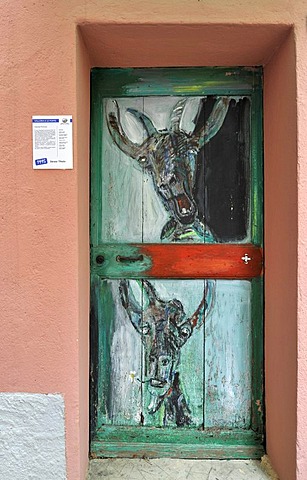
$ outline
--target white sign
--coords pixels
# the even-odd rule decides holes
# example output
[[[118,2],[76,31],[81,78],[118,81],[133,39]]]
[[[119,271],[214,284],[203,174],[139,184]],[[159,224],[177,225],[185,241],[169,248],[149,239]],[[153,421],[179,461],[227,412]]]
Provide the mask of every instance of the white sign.
[[[33,169],[73,169],[73,147],[72,124],[72,115],[60,115],[58,116],[32,116],[33,148]]]

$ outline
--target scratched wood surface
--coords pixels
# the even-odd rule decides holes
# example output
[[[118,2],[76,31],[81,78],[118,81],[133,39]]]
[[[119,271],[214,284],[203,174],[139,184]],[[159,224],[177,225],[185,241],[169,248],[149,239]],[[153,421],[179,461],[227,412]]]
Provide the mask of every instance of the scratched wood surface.
[[[163,324],[163,315],[173,307],[166,302],[175,302],[175,314],[182,310],[182,316],[177,325],[184,325],[191,321],[204,296],[206,282],[198,280],[152,280],[149,285],[155,289],[155,307],[149,306],[148,291],[140,281],[132,280],[126,281],[129,286],[129,306],[124,306],[125,299],[121,290],[121,282],[116,280],[102,280],[99,288],[102,310],[100,314],[99,339],[101,356],[99,377],[101,382],[99,398],[100,425],[138,425],[162,427],[236,427],[249,428],[251,415],[251,336],[250,281],[218,281],[208,314],[202,311],[187,339],[183,338],[183,346],[178,346],[175,341],[181,333],[169,316]],[[173,397],[169,391],[177,389]],[[180,301],[183,308],[177,306]],[[137,318],[139,308],[141,315]]]
[[[171,315],[166,321],[163,329],[163,320],[157,318],[155,338],[144,346],[143,367],[143,375],[144,387],[143,404],[144,426],[163,426],[174,427],[178,426],[193,427],[203,426],[203,406],[204,396],[203,389],[204,367],[204,344],[203,339],[204,317],[202,312],[197,321],[197,325],[189,332],[190,336],[187,338],[180,336],[180,331],[172,321]],[[204,282],[199,280],[186,282],[178,280],[155,280],[150,282],[157,294],[157,303],[167,301],[181,302],[183,309],[183,314],[177,325],[186,322],[190,325],[190,320],[204,297]],[[168,378],[166,369],[171,369],[168,382],[162,387],[151,386],[151,378]],[[162,398],[165,391],[166,395],[159,408],[152,414],[152,409]],[[150,318],[151,312],[146,313],[146,308],[144,304],[144,323]],[[175,340],[179,339],[185,342],[181,347]],[[174,316],[178,311],[178,305],[174,306]],[[168,311],[172,306],[166,305],[164,311]],[[150,368],[154,362],[157,370]],[[166,390],[171,390],[170,395]],[[162,363],[166,363],[164,369]]]
[[[148,144],[145,151],[134,153],[136,145],[141,145],[152,130],[159,132],[175,129],[169,141],[178,143],[176,129],[191,133],[207,121],[216,101],[215,97],[205,98],[193,97],[184,102],[181,97],[138,97],[134,98],[106,99],[103,106],[104,116],[102,141],[103,147],[101,205],[101,241],[107,243],[158,243],[162,242],[215,243],[221,240],[249,240],[247,175],[249,171],[247,111],[248,100],[238,97],[231,100],[225,120],[215,134],[216,140],[212,149],[207,144],[197,157],[184,136],[182,155],[188,157],[189,165],[183,164],[176,170],[179,158],[172,158],[172,144],[163,146],[162,152]],[[182,304],[187,319],[191,316],[204,296],[205,286],[204,280],[184,282],[179,280],[154,280],[147,282],[155,291],[156,309],[150,310],[143,281],[126,281],[131,295],[141,311],[137,326],[134,322],[136,305],[124,308],[120,282],[105,280],[103,288],[111,300],[103,304],[103,336],[108,342],[108,357],[102,363],[110,362],[110,373],[105,385],[102,423],[117,425],[235,427],[247,427],[250,422],[251,369],[250,306],[250,282],[217,282],[209,318],[201,323],[182,347],[171,348],[172,335],[180,335],[163,310],[163,303],[175,299]],[[225,171],[225,149],[219,148],[218,130],[226,130],[228,153],[226,169],[230,174],[218,179],[219,191],[227,190],[226,195],[216,198],[216,185],[210,186],[210,161],[219,164],[219,171]],[[192,208],[191,198],[200,214],[192,225],[185,226],[184,214]],[[212,216],[220,222],[211,222],[219,232],[219,239],[212,234],[205,221]],[[111,111],[117,123],[115,129],[106,123]],[[210,198],[221,207],[210,216]],[[228,230],[222,239],[218,227],[226,223]],[[183,210],[182,225],[177,218],[178,208]],[[167,262],[163,261],[154,276],[167,267]],[[179,271],[183,268],[184,258],[179,254]],[[147,329],[154,330],[154,338],[149,339]],[[178,228],[180,233],[172,234],[173,228]],[[241,155],[230,150],[241,149]],[[186,193],[190,182],[190,198]],[[133,159],[127,152],[127,142]],[[175,217],[178,226],[171,225]],[[163,137],[163,141],[168,142],[168,137]],[[207,162],[209,173],[204,168]],[[167,195],[172,196],[167,204]],[[236,186],[243,184],[243,190]],[[197,185],[193,184],[197,175]],[[163,327],[162,317],[166,322]],[[179,199],[176,206],[175,197]],[[212,268],[219,271],[216,265]]]
[[[179,163],[179,157],[165,161],[165,156],[171,156],[170,147],[166,144],[160,152],[159,145],[150,145],[134,159],[116,144],[108,126],[108,115],[115,114],[126,138],[135,145],[141,145],[148,135],[143,127],[142,120],[149,121],[159,138],[170,129],[178,103],[182,102],[182,97],[169,96],[167,97],[144,97],[105,99],[101,107],[103,111],[102,140],[101,238],[101,243],[140,242],[153,243],[179,241],[187,243],[243,242],[247,243],[251,240],[250,209],[250,152],[249,127],[250,105],[248,97],[232,97],[223,123],[209,141],[197,152],[187,140],[210,119],[210,114],[217,100],[216,96],[200,97],[186,97],[178,128],[183,135],[181,157],[187,157],[189,165]],[[193,199],[196,211],[195,220],[188,225],[174,222],[174,214],[179,205],[164,198],[177,195],[181,204],[181,208],[187,210],[191,208],[186,200]],[[160,156],[160,161],[149,164],[144,157]],[[166,194],[163,190],[164,185],[169,186],[177,178],[177,183]],[[191,192],[187,196],[181,192],[187,191],[188,179],[191,183]],[[176,143],[176,134],[169,140]],[[190,178],[186,179],[188,169]]]
[[[119,149],[112,139],[109,132],[106,121],[106,105],[111,102],[105,101],[101,107],[103,111],[102,140],[102,160],[100,165],[102,170],[101,175],[102,182],[101,195],[101,209],[102,215],[100,219],[101,223],[100,230],[101,243],[139,242],[143,242],[143,207],[142,203],[143,189],[143,171],[133,164],[132,160]],[[121,99],[120,104],[124,110],[132,105],[136,108],[142,109],[143,101],[142,97],[137,99]],[[122,120],[124,128],[128,129],[131,122],[131,116],[127,115],[123,115]]]
[[[216,280],[215,304],[210,317],[206,323],[205,338],[205,427],[216,427],[249,428],[251,421],[252,363],[251,299],[251,283],[247,281],[238,281]]]
[[[261,110],[261,95],[254,95],[253,87],[259,84],[258,73],[246,75],[246,84],[238,77],[229,79],[230,88],[208,86],[197,89],[182,84],[180,73],[176,87],[168,70],[158,86],[158,71],[140,71],[141,78],[136,80],[137,71],[129,70],[127,75],[132,83],[125,87],[119,70],[114,85],[102,82],[98,98],[93,95],[93,118],[100,120],[94,124],[92,195],[92,294],[93,309],[92,348],[94,391],[92,451],[100,455],[145,454],[152,444],[152,456],[171,455],[173,442],[178,443],[175,455],[194,458],[196,444],[198,456],[234,455],[242,458],[260,454],[261,440],[261,416],[256,399],[261,398],[261,281],[248,280],[262,273],[261,204],[261,123],[256,121],[255,107]],[[211,271],[207,280],[195,256],[191,275],[185,267],[187,248],[206,246],[222,248],[208,254]],[[166,247],[174,248],[171,254],[177,262],[165,262]],[[234,248],[242,248],[238,265]],[[138,81],[142,84],[139,97],[136,87]],[[243,263],[243,256],[254,260]],[[216,72],[220,80],[225,73]],[[157,94],[149,96],[151,90]]]

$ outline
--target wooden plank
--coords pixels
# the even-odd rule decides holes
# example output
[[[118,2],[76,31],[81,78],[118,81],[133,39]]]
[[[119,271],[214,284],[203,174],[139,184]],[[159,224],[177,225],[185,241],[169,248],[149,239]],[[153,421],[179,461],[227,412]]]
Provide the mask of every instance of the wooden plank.
[[[191,429],[184,427],[177,429],[166,429],[151,427],[132,427],[103,426],[97,430],[95,440],[100,441],[105,440],[111,442],[121,441],[133,444],[142,443],[149,443],[153,441],[156,443],[171,443],[180,445],[185,443],[185,441],[189,444],[206,444],[210,445],[219,443],[227,445],[229,443],[251,445],[255,445],[263,440],[263,435],[253,431],[239,428],[230,429],[224,428],[219,429],[215,428],[197,429]]]
[[[198,117],[198,113],[203,97],[194,97],[165,96],[161,97],[144,97],[144,103],[143,114],[156,131],[155,135],[156,139],[154,146],[148,146],[147,159],[144,166],[143,193],[143,243],[171,243],[175,242],[196,243],[204,243],[205,238],[204,225],[204,219],[197,216],[198,204],[193,191],[198,161],[203,160],[201,152],[197,154],[191,133],[195,130],[194,120]],[[194,211],[189,224],[184,223],[180,205],[188,211]],[[199,190],[204,191],[204,175],[199,175],[198,182]],[[178,130],[172,132],[174,117],[178,123]]]
[[[250,431],[239,429],[228,430],[220,429],[195,430],[186,428],[174,429],[165,429],[149,427],[136,428],[132,427],[106,427],[98,430],[92,445],[92,458],[115,457],[147,457],[152,458],[159,457],[182,458],[259,458],[264,454],[263,441],[263,436]]]
[[[216,280],[214,307],[205,322],[205,427],[228,428],[250,428],[251,423],[252,367],[251,303],[251,282],[244,280]]]
[[[260,459],[265,453],[263,445],[257,445],[231,444],[225,445],[221,443],[212,446],[204,444],[200,445],[191,445],[187,443],[180,445],[175,445],[172,443],[157,444],[153,442],[149,443],[139,443],[135,445],[131,445],[130,443],[120,442],[113,443],[109,442],[102,442],[92,441],[91,458],[172,458],[195,459]]]
[[[144,355],[143,359],[142,380],[144,386],[143,403],[143,425],[161,427],[192,427],[197,428],[203,425],[203,372],[204,360],[203,331],[204,313],[203,309],[196,315],[204,301],[204,282],[199,280],[182,281],[178,280],[156,280],[149,282],[144,282],[143,333]],[[155,300],[152,304],[149,300],[149,296]]]
[[[180,244],[137,244],[133,245],[102,245],[92,250],[92,265],[95,272],[102,277],[117,278],[195,278],[245,279],[257,277],[262,274],[262,248],[249,244],[192,244],[188,245]],[[102,263],[97,265],[97,259],[103,257]]]
[[[262,74],[262,67],[242,68],[224,68],[220,67],[208,68],[199,67],[193,68],[178,68],[149,68],[145,69],[139,68],[113,69],[108,69],[96,68],[92,69],[92,88],[102,97],[115,97],[128,96],[133,97],[141,95],[145,96],[160,95],[184,95],[235,94],[243,94],[250,93],[255,85],[261,82]]]
[[[205,213],[210,228],[214,234],[215,243],[251,243],[251,180],[250,176],[251,162],[250,133],[251,129],[250,114],[250,97],[231,97],[224,121],[217,133],[203,146],[204,162],[199,162],[199,170],[198,177],[202,166],[206,181],[203,189]],[[203,102],[204,117],[208,118],[217,98],[209,95]],[[197,210],[200,211],[200,205]]]
[[[129,319],[127,313],[123,307],[120,295],[119,282],[115,280],[102,280],[99,300],[100,308],[98,342],[99,346],[98,399],[98,426],[103,424],[122,425],[141,425],[141,385],[137,378],[141,376],[141,360],[142,356],[141,339]]]
[[[188,278],[249,278],[259,276],[262,271],[262,254],[261,250],[253,245],[237,245],[221,244],[209,245],[203,244],[183,245],[174,244],[170,245],[142,245],[140,249],[140,253],[151,257],[152,262],[152,266],[146,274],[153,277],[158,276],[163,278],[167,277]],[[241,259],[246,256],[251,259],[246,262]]]
[[[110,134],[106,119],[110,109],[112,112],[115,108],[113,101],[104,99],[101,106],[103,112],[101,129],[102,133],[101,141],[102,145],[101,178],[99,214],[100,236],[100,243],[104,243],[143,242],[142,232],[143,228],[142,224],[143,220],[142,202],[143,180],[143,173],[142,168],[138,168],[137,161],[132,159],[122,151],[115,143]],[[117,103],[121,113],[125,112],[128,106],[137,109],[141,109],[143,104],[143,99],[141,97],[132,99],[117,99]],[[135,124],[131,122],[131,116],[127,115],[121,115],[121,122],[126,131],[132,138],[135,141],[134,135],[138,134]]]
[[[263,246],[263,204],[264,192],[263,169],[263,125],[262,104],[263,100],[262,95],[262,82],[261,82],[254,86],[252,97],[251,124],[251,223],[252,235],[251,242]]]
[[[264,431],[264,417],[265,413],[264,408],[264,392],[263,388],[264,380],[264,336],[263,313],[263,299],[264,293],[263,282],[263,278],[256,278],[251,281],[252,288],[251,297],[251,306],[252,310],[251,314],[252,326],[251,325],[252,333],[252,402],[251,406],[252,412],[252,427],[254,431],[261,433]]]

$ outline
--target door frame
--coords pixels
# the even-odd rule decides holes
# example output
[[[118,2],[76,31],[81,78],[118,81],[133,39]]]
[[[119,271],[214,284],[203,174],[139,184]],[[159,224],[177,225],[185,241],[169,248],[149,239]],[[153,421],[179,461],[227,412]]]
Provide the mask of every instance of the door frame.
[[[96,261],[99,250],[101,207],[99,200],[102,187],[100,161],[102,156],[101,125],[104,113],[101,108],[102,98],[109,97],[160,95],[249,95],[251,99],[251,209],[253,217],[251,239],[254,244],[263,247],[263,175],[262,132],[262,68],[214,68],[198,67],[194,68],[106,69],[96,68],[92,70],[91,89],[91,282],[94,287],[101,273]],[[252,357],[252,430],[239,429],[212,431],[186,431],[184,440],[181,429],[170,431],[136,427],[108,427],[96,432],[97,408],[98,351],[95,346],[98,333],[96,302],[92,302],[91,314],[91,367],[90,371],[91,397],[90,421],[91,427],[91,453],[93,457],[134,456],[148,456],[194,458],[258,458],[264,453],[263,444],[264,409],[263,402],[263,321],[259,321],[263,314],[263,277],[252,279]],[[154,80],[162,74],[165,82],[162,86]],[[92,299],[95,294],[95,288],[92,289]]]

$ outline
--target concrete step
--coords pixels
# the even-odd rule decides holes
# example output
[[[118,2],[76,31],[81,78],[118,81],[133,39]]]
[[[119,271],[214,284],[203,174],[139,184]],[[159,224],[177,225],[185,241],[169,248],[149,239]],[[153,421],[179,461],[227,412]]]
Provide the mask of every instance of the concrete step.
[[[274,473],[269,474],[267,467],[265,472],[261,465],[261,461],[251,460],[198,460],[166,459],[107,459],[91,460],[89,467],[88,480],[101,480],[105,479],[120,480],[126,479],[135,480],[237,480],[278,480],[278,478]]]

